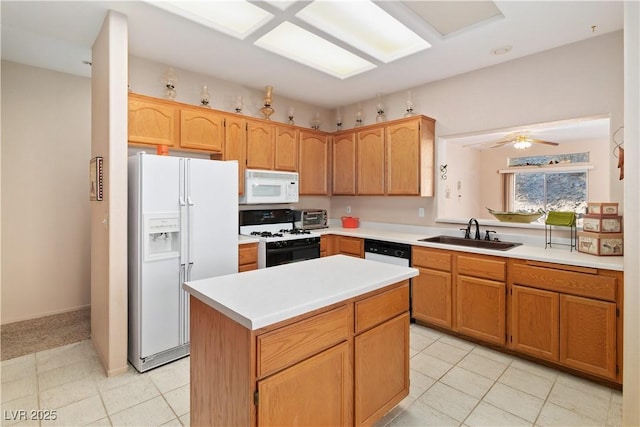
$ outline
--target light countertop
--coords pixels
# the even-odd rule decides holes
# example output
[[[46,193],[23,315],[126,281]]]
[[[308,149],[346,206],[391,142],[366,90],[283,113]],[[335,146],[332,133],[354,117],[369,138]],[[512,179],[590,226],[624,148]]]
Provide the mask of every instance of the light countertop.
[[[258,243],[259,241],[260,240],[256,237],[249,236],[243,235],[238,235],[238,243],[239,245],[253,243]]]
[[[544,240],[540,243],[536,244],[525,243],[505,251],[490,249],[476,248],[418,241],[421,239],[438,235],[452,235],[459,236],[461,233],[453,234],[457,231],[449,228],[436,229],[430,228],[425,232],[421,232],[411,229],[403,231],[401,226],[396,229],[384,229],[375,227],[347,228],[332,226],[325,229],[313,230],[322,234],[332,234],[402,243],[418,246],[505,257],[548,262],[585,267],[598,268],[619,271],[623,271],[623,256],[596,256],[579,252],[574,248],[571,252],[567,246],[557,246],[545,249]],[[514,239],[503,239],[507,241],[522,243]]]
[[[341,255],[322,258],[200,280],[188,282],[183,285],[184,289],[195,297],[249,329],[254,330],[367,293],[418,275],[418,269],[393,265]]]

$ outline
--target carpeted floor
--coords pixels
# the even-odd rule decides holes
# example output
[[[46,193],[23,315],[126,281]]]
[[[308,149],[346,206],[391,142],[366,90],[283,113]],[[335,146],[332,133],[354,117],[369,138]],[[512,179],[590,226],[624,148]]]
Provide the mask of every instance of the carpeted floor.
[[[43,317],[36,319],[12,323],[0,326],[1,343],[0,350],[1,355],[0,360],[6,360],[28,354],[85,340],[90,338],[90,307],[76,311]]]

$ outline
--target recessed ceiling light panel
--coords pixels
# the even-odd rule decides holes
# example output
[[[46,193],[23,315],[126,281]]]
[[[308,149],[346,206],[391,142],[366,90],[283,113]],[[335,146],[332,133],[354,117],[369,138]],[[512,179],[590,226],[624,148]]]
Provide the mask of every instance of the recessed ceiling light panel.
[[[146,1],[150,4],[208,27],[238,38],[243,39],[273,18],[272,14],[253,4],[243,0],[221,1]]]
[[[431,47],[431,45],[378,6],[368,1],[314,1],[295,15],[297,17],[321,30],[383,62],[387,63]]]
[[[341,79],[345,79],[377,67],[370,62],[316,35],[289,22],[285,21],[263,36],[256,40],[255,45],[280,55],[296,61]]]

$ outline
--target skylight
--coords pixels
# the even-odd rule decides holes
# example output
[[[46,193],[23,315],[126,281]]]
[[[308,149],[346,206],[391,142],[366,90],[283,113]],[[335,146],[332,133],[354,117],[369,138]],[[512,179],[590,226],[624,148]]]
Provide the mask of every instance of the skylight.
[[[263,36],[256,40],[255,45],[329,74],[341,79],[344,79],[375,68],[374,64],[316,35],[289,22],[285,21]]]
[[[383,62],[387,63],[431,47],[431,45],[378,6],[368,1],[314,1],[296,14],[296,17],[370,55]]]
[[[244,38],[273,18],[272,14],[257,6],[246,1],[237,1],[148,1],[150,4],[193,21],[240,39]]]

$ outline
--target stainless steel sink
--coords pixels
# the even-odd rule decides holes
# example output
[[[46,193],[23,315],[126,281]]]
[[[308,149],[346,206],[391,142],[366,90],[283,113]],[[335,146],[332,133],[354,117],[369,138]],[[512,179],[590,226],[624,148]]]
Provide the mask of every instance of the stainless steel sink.
[[[502,250],[502,251],[511,249],[514,247],[521,245],[521,243],[517,243],[500,241],[493,241],[469,239],[451,236],[440,235],[428,238],[419,239],[419,241],[434,243],[472,247],[485,249]]]

